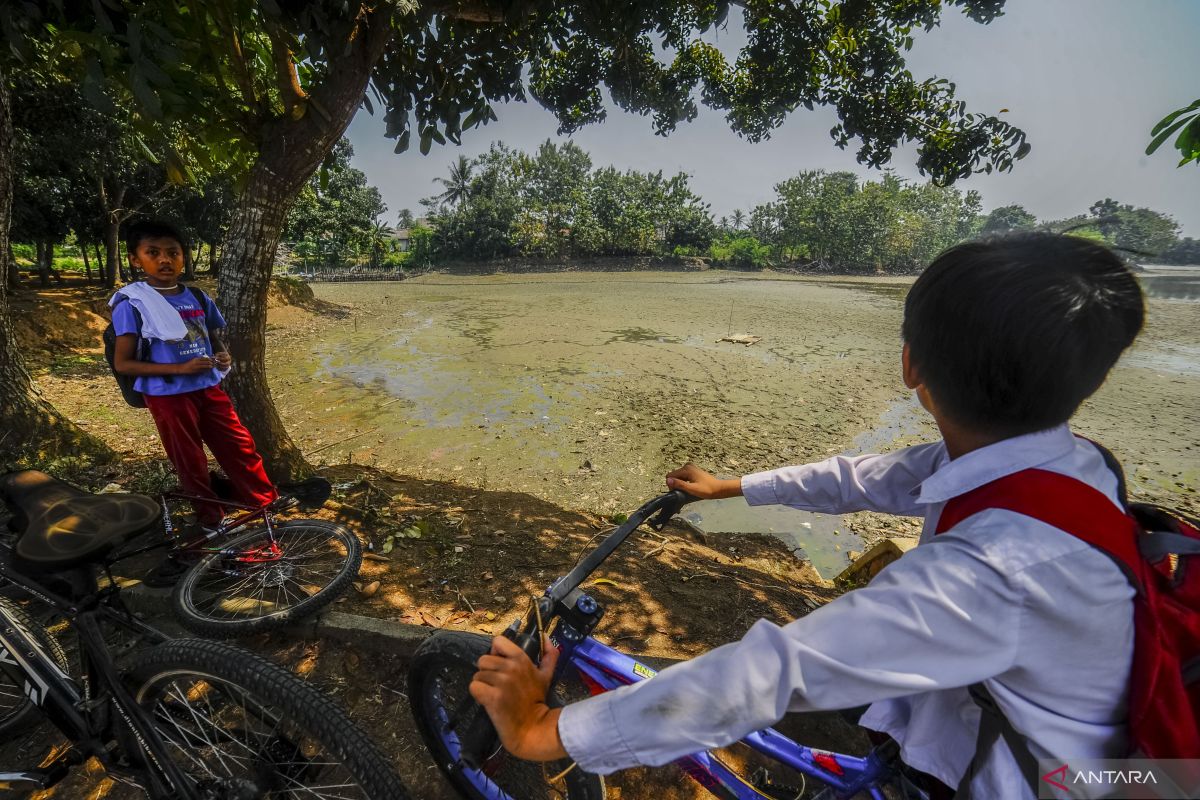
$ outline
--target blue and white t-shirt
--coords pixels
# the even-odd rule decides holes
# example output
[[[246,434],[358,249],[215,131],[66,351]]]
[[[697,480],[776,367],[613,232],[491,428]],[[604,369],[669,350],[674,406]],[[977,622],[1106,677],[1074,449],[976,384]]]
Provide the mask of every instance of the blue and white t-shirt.
[[[181,293],[161,296],[179,312],[187,330],[186,337],[175,342],[149,338],[149,361],[164,364],[184,363],[198,357],[212,356],[214,352],[209,333],[209,328],[223,328],[227,324],[213,301],[205,295],[204,301],[186,287]],[[170,395],[199,390],[220,384],[222,374],[215,368],[210,371],[188,375],[138,376],[133,387],[138,391],[153,396]],[[112,322],[115,335],[139,334],[137,317],[130,301],[118,302],[112,309]]]

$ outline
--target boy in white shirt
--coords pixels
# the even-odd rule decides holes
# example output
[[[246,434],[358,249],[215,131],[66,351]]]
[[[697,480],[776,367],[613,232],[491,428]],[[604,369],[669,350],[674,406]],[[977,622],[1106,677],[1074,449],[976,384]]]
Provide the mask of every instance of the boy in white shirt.
[[[1002,477],[1034,467],[1082,480],[1119,505],[1119,480],[1094,444],[1072,435],[1066,421],[1095,390],[1143,325],[1144,305],[1137,279],[1113,253],[1091,241],[1050,234],[1031,234],[960,245],[941,254],[915,282],[905,302],[902,376],[939,427],[944,440],[885,455],[849,456],[722,481],[690,463],[666,476],[668,486],[704,499],[744,495],[751,505],[778,503],[814,512],[835,513],[869,510],[926,517],[920,545],[870,583],[783,627],[760,619],[741,640],[670,668],[651,679],[556,710],[543,702],[558,651],[549,646],[540,669],[502,636],[480,660],[470,693],[489,711],[506,748],[522,759],[549,760],[570,756],[585,770],[604,774],[640,764],[659,765],[696,751],[727,745],[796,711],[841,709],[870,704],[859,724],[897,739],[905,763],[930,776],[935,793],[958,785],[977,798],[1034,798],[1026,758],[1100,758],[1124,756],[1127,688],[1133,649],[1133,589],[1113,559],[1067,532],[1013,511],[987,508],[941,533],[936,526],[946,502]],[[1002,737],[976,756],[981,710],[967,688],[981,683],[1026,746],[1016,757]]]

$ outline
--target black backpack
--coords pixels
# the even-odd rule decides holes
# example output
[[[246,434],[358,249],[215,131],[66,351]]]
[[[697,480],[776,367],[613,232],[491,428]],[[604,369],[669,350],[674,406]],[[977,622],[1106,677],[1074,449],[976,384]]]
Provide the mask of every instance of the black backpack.
[[[122,395],[129,406],[137,408],[145,408],[146,404],[142,393],[134,388],[137,376],[120,374],[116,371],[114,362],[115,356],[116,334],[111,320],[103,332],[102,336],[105,358]],[[135,344],[135,360],[142,361],[149,361],[150,342],[141,336],[142,318],[136,306],[130,306],[136,321],[138,333]],[[184,286],[185,290],[190,290],[205,309],[210,301],[202,290],[194,286]],[[128,298],[122,298],[113,308],[123,302],[129,302]]]

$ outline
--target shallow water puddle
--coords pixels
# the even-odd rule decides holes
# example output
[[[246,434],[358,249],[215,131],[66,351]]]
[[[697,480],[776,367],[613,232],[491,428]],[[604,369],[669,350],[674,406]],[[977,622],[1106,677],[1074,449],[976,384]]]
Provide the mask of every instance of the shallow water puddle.
[[[720,534],[724,532],[757,533],[770,535],[784,542],[798,558],[807,559],[824,578],[831,578],[842,571],[849,562],[848,554],[852,551],[862,552],[863,539],[847,529],[843,516],[817,514],[781,506],[748,506],[742,497],[709,501],[688,507],[681,516],[706,533]]]
[[[848,565],[850,552],[862,552],[864,543],[862,538],[848,529],[844,516],[819,514],[780,506],[748,506],[742,497],[707,502],[688,507],[682,516],[705,533],[742,532],[767,534],[779,539],[789,546],[798,557],[809,560],[822,577],[833,578]],[[892,403],[880,416],[881,425],[854,438],[854,447],[838,455],[856,455],[882,451],[903,436],[922,434],[928,426],[923,411],[914,396]]]

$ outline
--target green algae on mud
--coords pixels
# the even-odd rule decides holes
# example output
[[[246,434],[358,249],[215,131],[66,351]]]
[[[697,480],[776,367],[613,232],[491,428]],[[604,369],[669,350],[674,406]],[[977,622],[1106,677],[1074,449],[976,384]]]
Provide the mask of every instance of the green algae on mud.
[[[396,284],[322,284],[314,288],[318,298],[351,307],[347,318],[323,320],[312,330],[270,350],[269,372],[275,396],[300,447],[331,464],[348,460],[486,488],[523,491],[565,506],[609,513],[628,510],[661,489],[664,472],[689,460],[720,473],[738,474],[850,452],[892,449],[937,435],[899,380],[899,335],[903,298],[911,279],[801,278],[710,271],[701,273],[574,273],[479,276],[430,275]],[[1134,489],[1159,499],[1181,496],[1194,504],[1200,449],[1195,398],[1200,395],[1200,376],[1186,368],[1200,333],[1186,322],[1196,304],[1151,298],[1147,331],[1101,392],[1081,411],[1077,428],[1105,442],[1127,462]],[[862,542],[834,539],[818,530],[804,552],[829,571]],[[869,541],[876,520],[855,517],[832,522],[843,536],[856,527]],[[751,347],[718,341],[732,332],[764,337]],[[796,516],[795,539],[772,530],[786,541],[802,542],[807,534]]]

